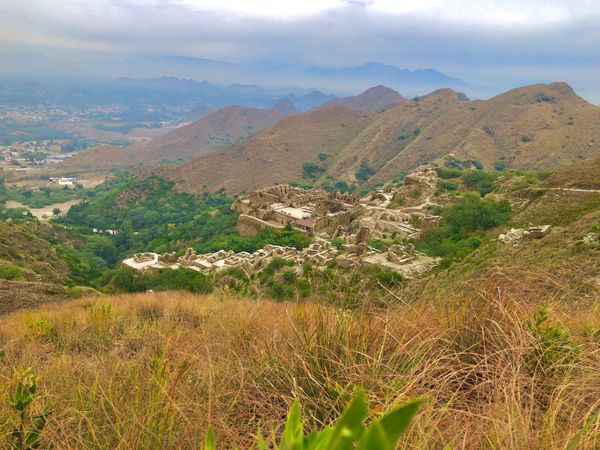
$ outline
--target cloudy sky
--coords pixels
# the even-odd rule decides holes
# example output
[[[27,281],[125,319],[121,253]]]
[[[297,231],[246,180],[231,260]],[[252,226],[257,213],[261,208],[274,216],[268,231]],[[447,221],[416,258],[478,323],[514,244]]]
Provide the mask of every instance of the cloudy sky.
[[[433,68],[477,86],[493,86],[500,89],[531,82],[561,80],[571,83],[578,92],[600,104],[600,0],[301,0],[0,0],[0,54],[5,56],[22,52],[36,52],[52,54],[75,52],[90,55],[151,56],[184,55],[245,64],[274,63],[308,67],[312,66],[345,67],[375,61],[410,69]]]

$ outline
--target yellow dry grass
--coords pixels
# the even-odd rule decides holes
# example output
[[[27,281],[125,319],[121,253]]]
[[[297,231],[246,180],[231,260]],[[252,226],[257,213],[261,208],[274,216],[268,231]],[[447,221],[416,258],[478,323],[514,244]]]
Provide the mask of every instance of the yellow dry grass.
[[[492,289],[487,293],[437,302],[423,300],[386,309],[349,311],[309,302],[300,305],[174,292],[96,298],[49,306],[4,317],[0,322],[0,348],[7,354],[0,364],[0,429],[5,432],[14,420],[5,400],[16,379],[14,372],[31,366],[41,378],[35,408],[50,404],[53,410],[43,435],[44,442],[56,448],[198,448],[209,423],[213,427],[223,448],[249,448],[259,423],[263,428],[279,430],[292,401],[299,398],[309,428],[327,424],[337,416],[357,386],[365,387],[374,416],[415,396],[427,400],[402,442],[403,448],[490,448],[539,449],[562,448],[595,449],[600,447],[600,378],[599,341],[600,316],[597,305],[550,304],[551,322],[537,328],[531,324],[537,307],[513,297],[507,298]],[[567,344],[554,348],[545,333],[558,327],[571,333]],[[9,443],[7,435],[0,438],[2,449]]]

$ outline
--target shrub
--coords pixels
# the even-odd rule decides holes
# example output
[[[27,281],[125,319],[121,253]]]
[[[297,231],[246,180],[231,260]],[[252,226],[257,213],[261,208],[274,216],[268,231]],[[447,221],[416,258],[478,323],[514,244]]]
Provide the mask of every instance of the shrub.
[[[494,169],[497,171],[504,171],[506,167],[506,161],[504,160],[499,160],[494,163]]]
[[[446,181],[442,181],[438,183],[438,187],[443,190],[448,191],[454,191],[458,189],[458,184],[455,182]]]
[[[574,361],[580,351],[579,347],[573,344],[569,332],[560,326],[549,325],[550,312],[547,308],[543,307],[535,311],[533,319],[527,323],[535,340],[531,351],[526,357],[529,369],[532,373],[541,372],[545,375],[553,375],[568,369],[568,365]]]
[[[458,178],[462,176],[463,171],[459,169],[455,168],[437,168],[436,170],[438,177],[442,178],[443,179],[449,179]]]
[[[463,172],[462,177],[463,181],[466,186],[479,192],[481,196],[485,196],[485,195],[493,190],[493,183],[499,175],[494,173],[479,171],[470,170]]]
[[[327,159],[329,155],[326,153],[319,153],[318,155],[318,159],[321,161],[323,161]]]
[[[22,270],[16,265],[9,263],[4,264],[0,265],[0,279],[11,280],[18,280],[23,279],[24,275]]]
[[[327,169],[313,162],[304,162],[303,165],[303,174],[304,178],[312,179],[316,178]]]
[[[344,240],[340,238],[332,238],[330,242],[337,250],[341,250],[343,248],[344,244]]]
[[[355,174],[358,181],[362,183],[366,182],[375,172],[375,170],[371,167],[367,161],[363,161],[360,165]]]
[[[532,141],[532,138],[530,136],[524,135],[522,136],[521,137],[521,141],[525,143]]]

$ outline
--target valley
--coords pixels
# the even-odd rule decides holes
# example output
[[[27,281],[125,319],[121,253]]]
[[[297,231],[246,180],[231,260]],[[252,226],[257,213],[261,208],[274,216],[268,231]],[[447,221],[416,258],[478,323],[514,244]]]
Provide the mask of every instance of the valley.
[[[416,425],[400,442],[408,448],[443,445],[477,449],[482,442],[511,447],[513,440],[526,440],[535,448],[563,447],[575,441],[594,449],[599,436],[595,428],[581,435],[597,407],[591,399],[597,385],[597,300],[600,295],[600,153],[598,137],[599,109],[576,96],[564,83],[524,87],[485,101],[471,100],[448,88],[411,100],[380,86],[354,97],[338,99],[305,112],[283,100],[268,108],[225,107],[149,141],[124,148],[103,146],[83,151],[45,172],[3,178],[0,194],[0,336],[0,369],[25,365],[44,375],[37,407],[50,402],[63,413],[49,416],[43,439],[57,447],[164,447],[201,445],[209,422],[220,443],[245,447],[254,442],[257,416],[267,429],[279,430],[294,398],[300,400],[313,430],[332,422],[356,395],[355,386],[360,383],[373,406],[387,412],[389,402],[426,398],[413,417]],[[525,429],[508,427],[516,407],[528,412]],[[134,403],[123,399],[130,384],[141,392]],[[99,389],[84,400],[71,393],[89,390],[93,379]],[[99,432],[113,425],[116,413],[122,434]],[[471,433],[459,441],[454,430],[467,424]],[[535,398],[519,398],[524,389],[534,390]],[[201,432],[186,434],[187,420]],[[1,373],[12,386],[23,381]],[[539,409],[538,396],[547,400],[547,408]]]

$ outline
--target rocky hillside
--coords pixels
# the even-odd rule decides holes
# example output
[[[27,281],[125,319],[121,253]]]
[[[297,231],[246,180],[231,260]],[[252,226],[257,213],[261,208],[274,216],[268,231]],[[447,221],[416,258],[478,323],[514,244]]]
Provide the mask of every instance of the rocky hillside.
[[[514,190],[518,177],[512,180],[499,179],[497,183],[506,184],[507,190],[500,187],[501,194],[511,199],[516,214],[506,227],[505,238],[492,239],[463,260],[444,271],[412,284],[404,293],[407,299],[419,296],[446,298],[453,295],[466,295],[496,289],[496,296],[518,298],[524,302],[535,302],[544,297],[550,301],[565,301],[582,303],[596,300],[600,295],[600,188],[591,188],[600,185],[600,158],[571,165],[559,170],[552,176],[539,184]],[[548,234],[540,238],[525,237],[518,231],[531,226],[551,225]],[[585,188],[577,188],[579,180],[585,180]]]
[[[582,159],[600,156],[600,109],[581,98],[565,83],[554,83],[546,85],[534,85],[512,90],[488,100],[469,101],[464,95],[449,89],[443,89],[422,97],[400,102],[397,106],[380,112],[360,113],[356,99],[348,102],[355,108],[326,106],[284,121],[244,141],[215,153],[197,158],[184,165],[163,169],[161,173],[175,180],[185,189],[214,191],[224,187],[233,193],[258,188],[278,182],[301,181],[322,183],[327,177],[365,184],[373,184],[389,180],[401,172],[407,172],[425,163],[438,161],[451,154],[465,160],[477,160],[490,170],[500,159],[507,169],[548,169],[567,165]],[[307,176],[304,163],[314,164],[319,166]]]
[[[271,126],[283,118],[300,112],[289,100],[282,99],[270,108],[265,110],[235,106],[231,106],[220,109],[190,124],[179,128],[155,139],[126,148],[105,146],[90,150],[72,158],[62,165],[61,170],[73,172],[103,170],[122,167],[133,167],[142,164],[181,160],[203,155],[237,142],[251,135],[264,128]]]
[[[271,128],[261,131],[251,138],[233,145],[221,151],[210,153],[179,166],[167,166],[153,170],[158,174],[175,180],[181,189],[190,191],[217,190],[222,187],[233,193],[252,190],[272,184],[302,179],[304,163],[313,161],[325,164],[339,152],[340,148],[350,144],[372,120],[371,113],[340,106],[325,106],[307,113],[284,119]]]

